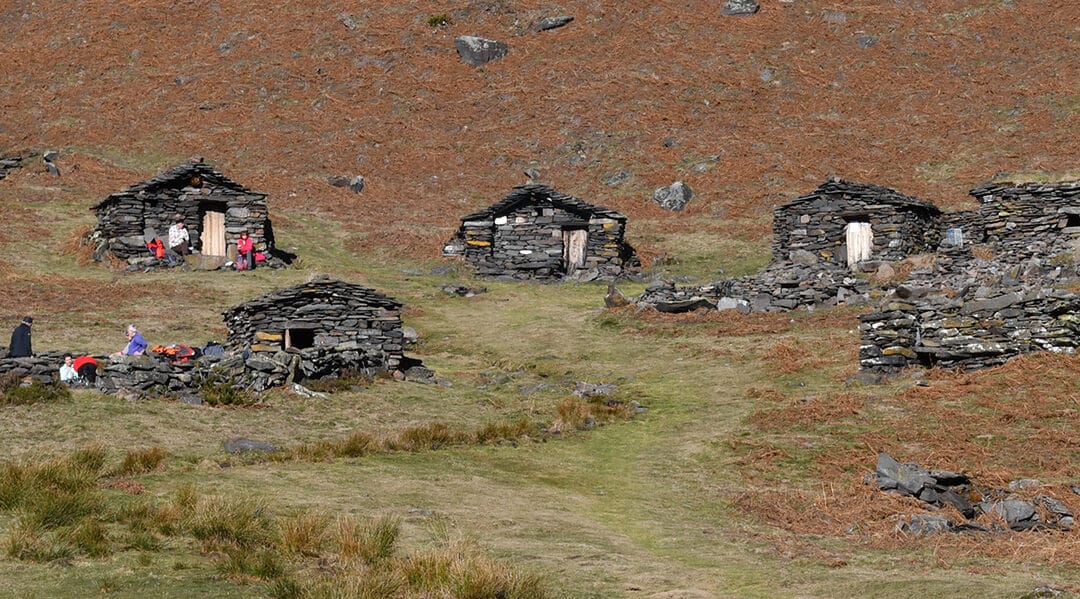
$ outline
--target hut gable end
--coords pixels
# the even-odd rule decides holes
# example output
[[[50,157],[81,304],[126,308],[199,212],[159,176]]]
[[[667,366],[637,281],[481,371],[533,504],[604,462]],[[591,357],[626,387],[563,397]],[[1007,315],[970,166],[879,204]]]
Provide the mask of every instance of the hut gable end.
[[[557,279],[567,277],[613,278],[622,273],[625,268],[638,266],[638,261],[633,249],[624,239],[626,217],[617,212],[556,191],[543,184],[526,184],[514,188],[506,197],[485,209],[462,217],[461,228],[443,251],[448,256],[463,255],[466,261],[475,266],[480,276],[520,279]]]

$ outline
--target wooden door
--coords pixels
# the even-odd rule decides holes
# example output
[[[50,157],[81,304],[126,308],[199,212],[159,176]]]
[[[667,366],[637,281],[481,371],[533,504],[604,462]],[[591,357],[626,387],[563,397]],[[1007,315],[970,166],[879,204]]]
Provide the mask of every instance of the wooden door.
[[[225,223],[225,212],[222,210],[207,208],[204,214],[202,231],[200,237],[202,246],[201,249],[202,254],[212,256],[226,256]]]
[[[585,260],[588,234],[586,229],[563,230],[563,259],[567,274],[572,274],[579,268],[585,265]]]
[[[858,263],[870,259],[873,243],[873,235],[871,223],[862,221],[852,221],[847,224],[846,233],[847,255],[847,263],[853,270]]]

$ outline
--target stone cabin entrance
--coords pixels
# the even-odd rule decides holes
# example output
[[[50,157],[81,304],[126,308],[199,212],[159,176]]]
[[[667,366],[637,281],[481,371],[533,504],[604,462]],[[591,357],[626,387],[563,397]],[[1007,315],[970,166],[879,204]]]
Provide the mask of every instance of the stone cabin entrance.
[[[202,223],[201,246],[200,250],[202,254],[210,256],[226,256],[227,243],[226,238],[225,217],[227,204],[223,198],[218,200],[213,199],[200,201],[199,205],[200,219]]]
[[[854,270],[858,263],[871,259],[873,244],[873,233],[871,224],[866,216],[856,216],[847,218],[846,233],[847,265]]]
[[[563,242],[563,262],[566,274],[572,274],[585,265],[585,261],[588,237],[588,229],[583,227],[581,228],[564,228],[562,232]]]

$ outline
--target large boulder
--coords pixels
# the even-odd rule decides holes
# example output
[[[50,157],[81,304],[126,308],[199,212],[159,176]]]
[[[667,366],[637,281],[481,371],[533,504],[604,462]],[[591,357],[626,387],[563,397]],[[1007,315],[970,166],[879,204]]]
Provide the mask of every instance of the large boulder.
[[[694,198],[694,193],[692,189],[681,181],[677,181],[672,184],[655,190],[653,196],[653,201],[660,205],[664,209],[675,211],[681,211]]]

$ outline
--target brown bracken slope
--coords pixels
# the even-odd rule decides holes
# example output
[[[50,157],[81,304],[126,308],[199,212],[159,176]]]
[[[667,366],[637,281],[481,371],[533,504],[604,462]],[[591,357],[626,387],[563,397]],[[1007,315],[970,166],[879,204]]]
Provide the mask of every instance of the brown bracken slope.
[[[458,216],[500,198],[532,165],[555,187],[671,230],[692,216],[767,218],[771,207],[808,191],[830,175],[887,185],[950,207],[965,203],[967,189],[1001,172],[1075,172],[1080,104],[1080,5],[1072,0],[877,0],[851,4],[818,0],[763,0],[760,13],[747,17],[722,17],[720,0],[640,2],[478,0],[454,2],[308,1],[39,2],[11,0],[0,5],[0,154],[59,147],[65,183],[79,179],[75,201],[90,206],[104,194],[150,176],[192,155],[201,155],[235,179],[270,195],[272,209],[318,212],[356,233],[356,250],[393,246],[414,257],[435,257]],[[509,55],[477,69],[460,61],[452,39],[464,33],[508,42]],[[665,213],[647,202],[656,186],[685,180],[699,196],[682,215]],[[6,209],[19,201],[12,178],[47,177],[36,162],[0,184],[0,202]],[[326,184],[327,175],[365,175],[368,189],[358,196]],[[564,28],[534,34],[529,28],[542,16],[574,15]],[[623,170],[631,176],[613,186],[604,182]],[[430,17],[446,14],[449,24],[433,28]],[[719,157],[710,170],[699,168],[711,156]]]

